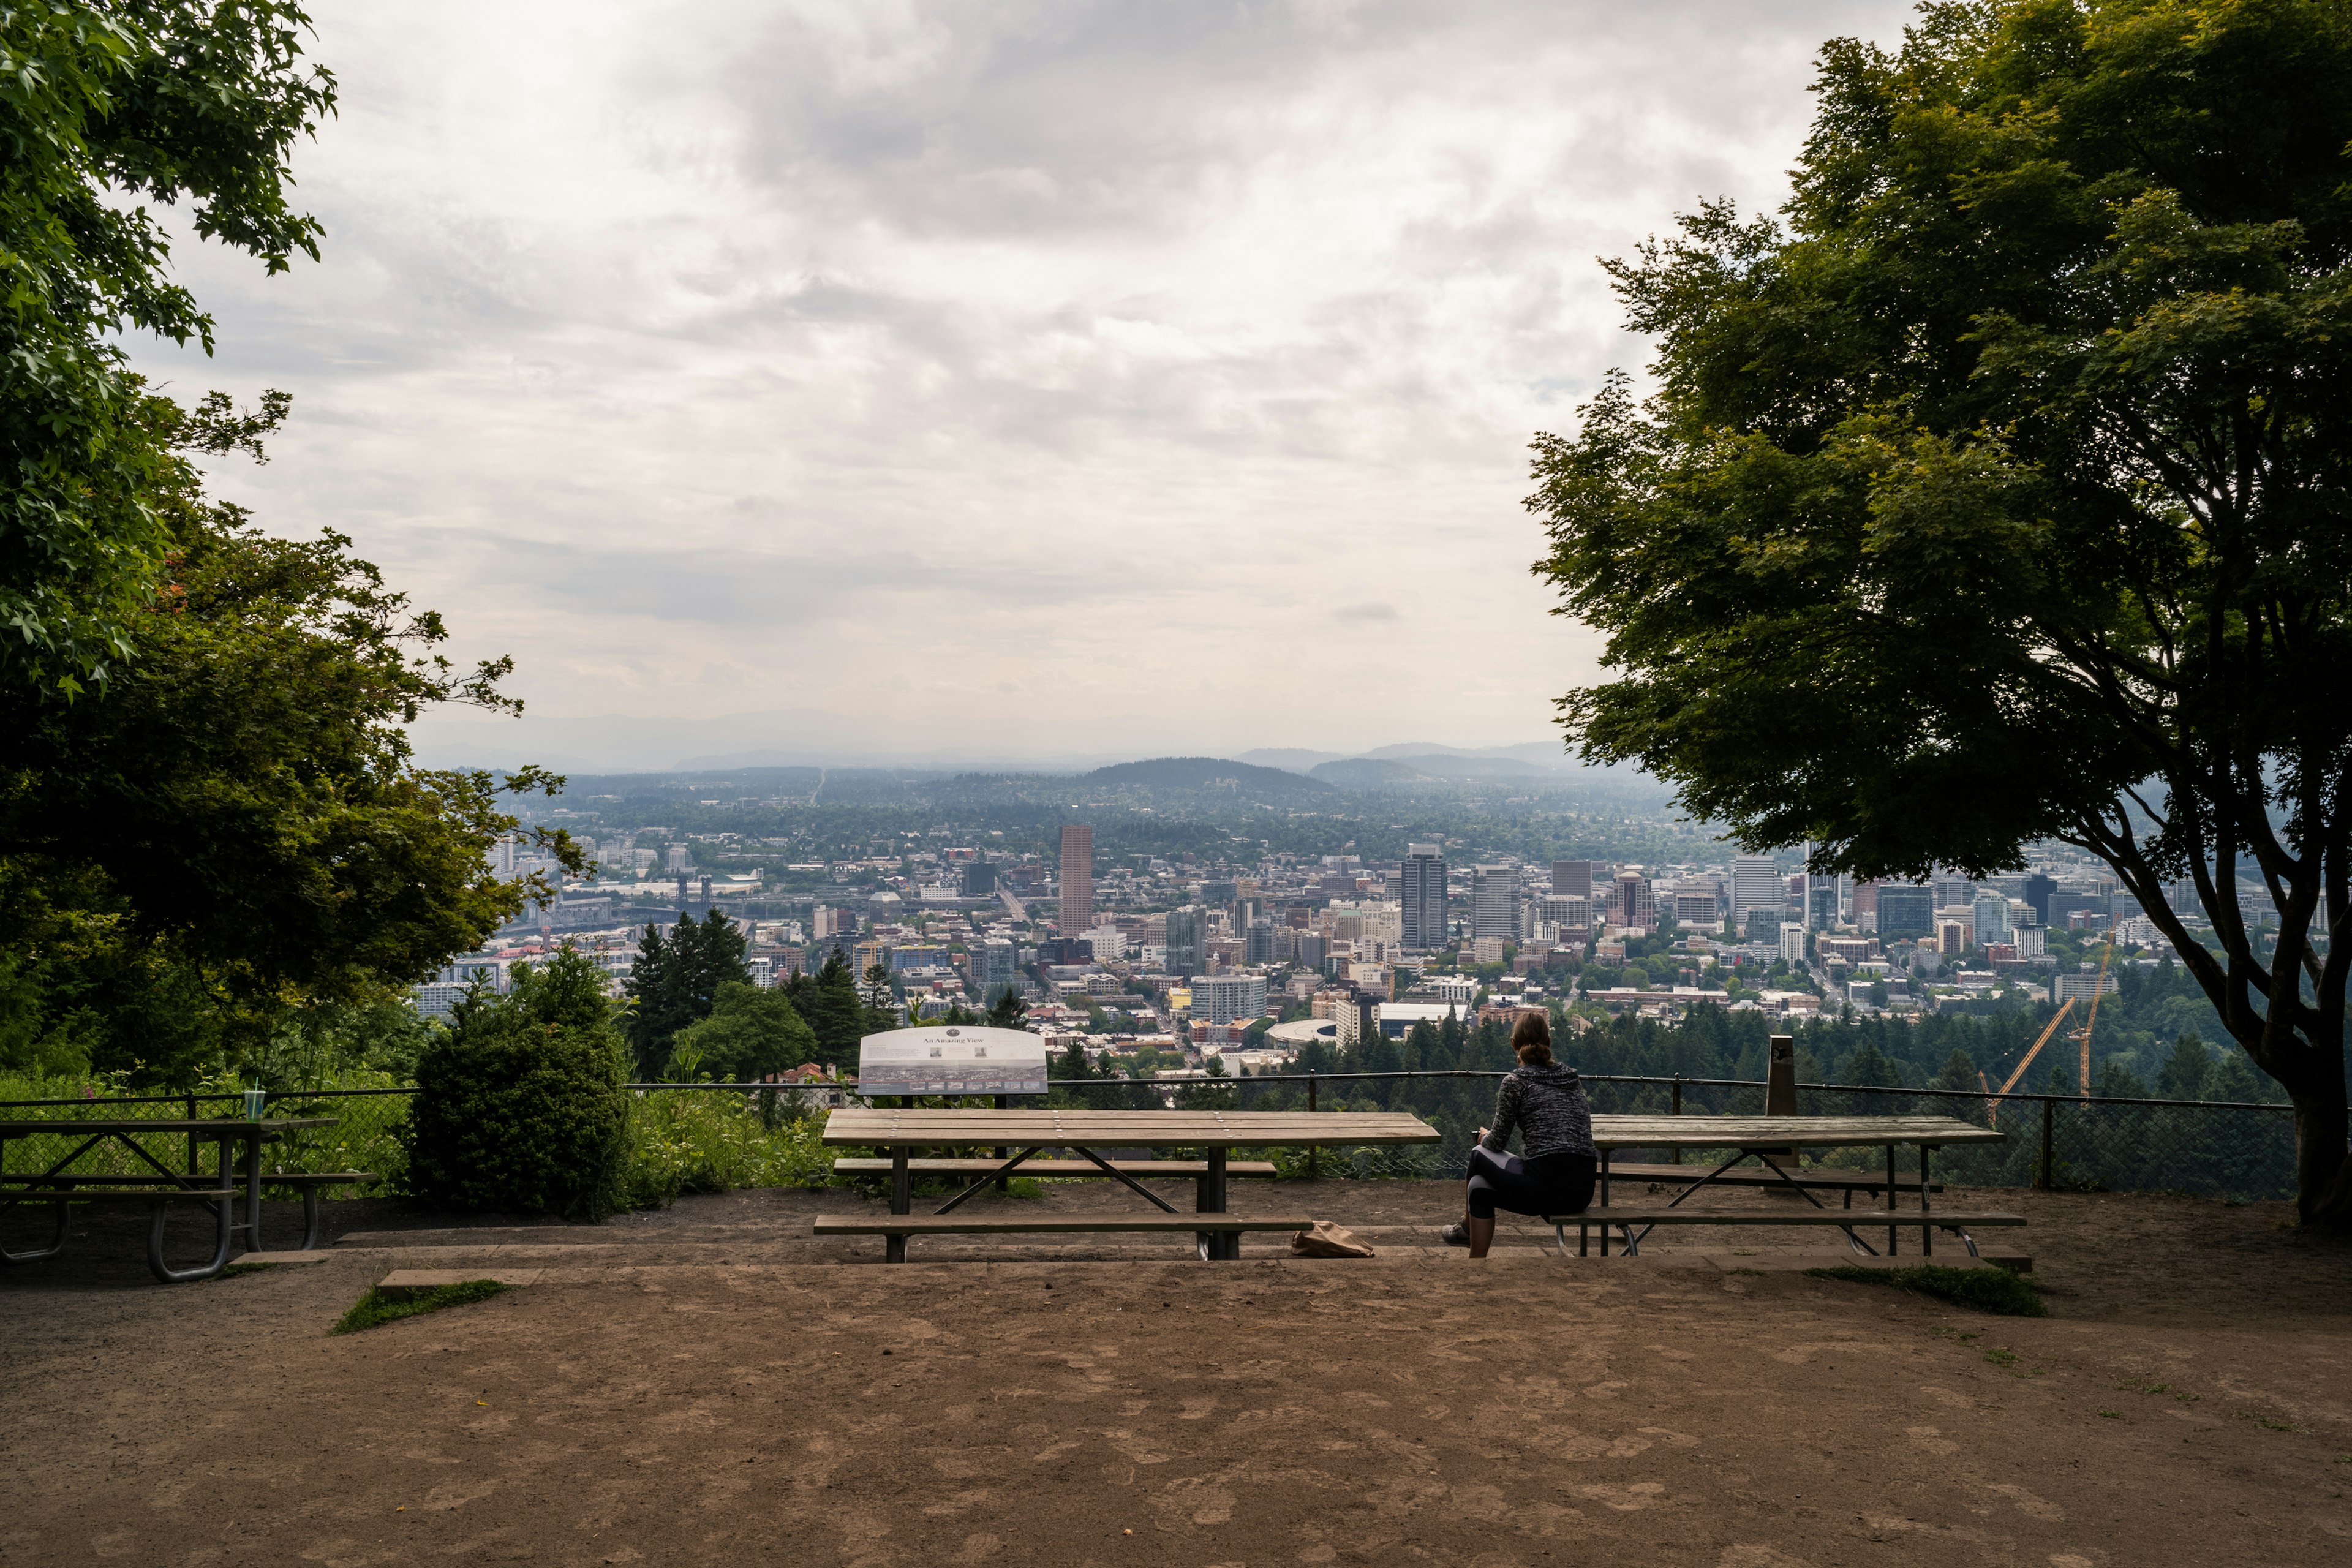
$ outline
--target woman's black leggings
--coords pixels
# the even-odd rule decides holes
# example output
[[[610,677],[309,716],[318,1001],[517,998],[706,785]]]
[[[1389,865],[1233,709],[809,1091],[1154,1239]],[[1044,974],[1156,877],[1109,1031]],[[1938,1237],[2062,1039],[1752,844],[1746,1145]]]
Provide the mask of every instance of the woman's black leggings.
[[[1473,1218],[1492,1220],[1498,1209],[1530,1215],[1573,1214],[1584,1210],[1592,1199],[1598,1163],[1591,1156],[1562,1152],[1528,1159],[1494,1152],[1479,1143],[1470,1151],[1467,1184],[1468,1210]]]

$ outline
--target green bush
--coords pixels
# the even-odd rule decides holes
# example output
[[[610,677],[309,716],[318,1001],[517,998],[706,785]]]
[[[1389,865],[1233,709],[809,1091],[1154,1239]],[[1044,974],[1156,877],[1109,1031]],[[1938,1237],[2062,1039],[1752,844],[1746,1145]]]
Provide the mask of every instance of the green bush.
[[[812,1061],[818,1052],[815,1035],[782,990],[759,988],[740,981],[719,984],[710,1016],[677,1032],[672,1044],[668,1069],[674,1077],[689,1081],[699,1076],[719,1082],[745,1082]]]
[[[551,1214],[576,1220],[598,1220],[624,1203],[629,1102],[625,1090],[627,1053],[604,996],[602,975],[588,961],[566,946],[543,968],[521,966],[508,997],[475,994],[457,1006],[450,1031],[426,1044],[417,1061],[419,1093],[406,1133],[409,1190],[430,1204],[448,1209]]]
[[[834,1152],[820,1142],[824,1116],[798,1114],[799,1107],[786,1103],[780,1118],[762,1117],[758,1096],[705,1090],[646,1092],[633,1106],[627,1132],[626,1197],[631,1207],[662,1207],[683,1193],[719,1192],[736,1188],[826,1185]]]

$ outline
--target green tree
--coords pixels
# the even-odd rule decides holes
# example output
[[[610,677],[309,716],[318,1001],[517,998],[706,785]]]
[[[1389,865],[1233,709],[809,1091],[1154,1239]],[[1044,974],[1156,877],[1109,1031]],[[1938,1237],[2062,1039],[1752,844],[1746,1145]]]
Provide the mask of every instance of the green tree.
[[[985,1020],[989,1026],[1018,1030],[1024,1027],[1028,1005],[1016,992],[1007,987],[990,1005]]]
[[[509,996],[477,994],[459,1005],[449,1031],[425,1047],[418,1062],[418,1094],[406,1131],[410,1185],[418,1197],[444,1208],[550,1214],[593,1222],[621,1204],[628,1101],[625,1088],[625,1046],[612,1021],[601,971],[567,944],[544,966],[520,965]]]
[[[1589,760],[1637,761],[1751,849],[1814,841],[1814,869],[1916,879],[1940,862],[1981,874],[2022,864],[2022,845],[2054,838],[2103,858],[2175,946],[2232,1037],[2294,1103],[2299,1211],[2305,1222],[2351,1223],[2344,1009],[2352,948],[2311,941],[2352,914],[2352,26],[2339,0],[2008,0],[1925,7],[1898,54],[1844,39],[1822,51],[1816,121],[1780,224],[1709,205],[1612,270],[1634,327],[1658,341],[1653,396],[1612,376],[1572,437],[1538,437],[1531,508],[1545,519],[1562,608],[1603,630],[1614,679],[1562,699],[1564,725]],[[2266,886],[2281,912],[2278,963],[2268,962],[2237,892],[2242,871]],[[2219,948],[2192,938],[2169,894],[2185,879]]]
[[[700,921],[684,912],[667,937],[651,922],[643,931],[625,990],[633,1004],[628,1016],[628,1034],[637,1072],[648,1079],[667,1068],[677,1032],[711,1016],[720,987],[730,983],[748,984],[748,938],[724,912],[714,908]]]
[[[213,398],[192,411],[147,396],[134,413],[165,461],[146,497],[174,542],[171,578],[122,632],[129,653],[100,693],[64,702],[26,684],[0,681],[0,723],[11,739],[0,773],[0,942],[18,987],[36,991],[45,1032],[100,1067],[174,1084],[260,1052],[290,1010],[377,1004],[478,942],[547,886],[499,881],[484,855],[517,821],[499,807],[504,792],[556,791],[562,780],[531,768],[500,777],[415,766],[404,726],[441,702],[519,711],[497,689],[507,660],[460,671],[438,652],[448,635],[436,615],[415,609],[333,532],[310,542],[270,537],[236,508],[206,500],[191,455],[258,447],[285,410],[282,401],[244,416]],[[576,868],[578,849],[561,833],[537,836]]]
[[[175,538],[150,495],[170,466],[118,335],[133,330],[213,347],[212,321],[168,274],[170,246],[143,202],[189,205],[195,234],[257,257],[271,273],[287,269],[296,251],[316,258],[320,225],[286,203],[290,148],[335,107],[334,78],[300,58],[308,16],[286,0],[44,1],[0,8],[0,682],[69,699],[136,656],[134,627],[146,617]]]
[[[671,1044],[674,1058],[693,1053],[702,1072],[717,1082],[746,1082],[814,1060],[817,1039],[782,989],[761,989],[742,981],[721,981],[709,1016],[678,1031]]]
[[[819,1062],[846,1069],[856,1068],[860,1038],[866,1031],[864,1006],[849,965],[835,950],[814,975],[795,974],[782,991],[814,1032]]]

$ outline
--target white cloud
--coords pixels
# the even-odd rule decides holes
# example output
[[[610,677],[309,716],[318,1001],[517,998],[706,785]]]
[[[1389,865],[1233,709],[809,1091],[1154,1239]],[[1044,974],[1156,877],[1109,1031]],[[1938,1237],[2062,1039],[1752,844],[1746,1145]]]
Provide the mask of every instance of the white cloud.
[[[1809,117],[1811,57],[1833,34],[1893,35],[1899,5],[1078,5],[427,4],[321,4],[317,53],[343,80],[342,115],[296,156],[300,196],[327,224],[325,262],[272,280],[241,260],[184,246],[184,270],[221,320],[220,360],[142,346],[142,363],[184,388],[290,389],[298,415],[267,469],[222,469],[222,487],[283,530],[339,526],[459,631],[467,654],[514,653],[533,713],[682,722],[790,710],[745,750],[821,730],[847,744],[1062,754],[1377,744],[1402,711],[1438,712],[1463,744],[1547,734],[1552,696],[1592,672],[1593,637],[1557,617],[1526,569],[1541,540],[1520,507],[1528,434],[1563,426],[1605,367],[1640,363],[1596,265],[1707,195],[1776,202]],[[530,750],[532,721],[483,744]]]

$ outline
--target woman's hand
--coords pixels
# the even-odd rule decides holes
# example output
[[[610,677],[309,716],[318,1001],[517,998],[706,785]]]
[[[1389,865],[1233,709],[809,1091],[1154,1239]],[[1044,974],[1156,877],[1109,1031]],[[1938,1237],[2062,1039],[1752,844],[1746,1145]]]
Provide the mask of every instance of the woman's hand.
[[[1489,1134],[1490,1129],[1481,1126],[1476,1132],[1476,1139],[1482,1142]]]

